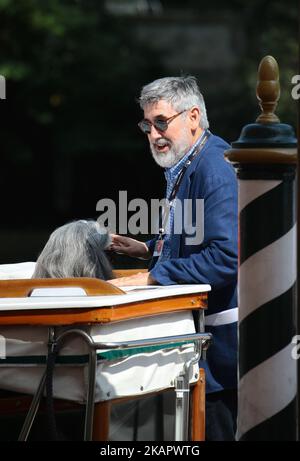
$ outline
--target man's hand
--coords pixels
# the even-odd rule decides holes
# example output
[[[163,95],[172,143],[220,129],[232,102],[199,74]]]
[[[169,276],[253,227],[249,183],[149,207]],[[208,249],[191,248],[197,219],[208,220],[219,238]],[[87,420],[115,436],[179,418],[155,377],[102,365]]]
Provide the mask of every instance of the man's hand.
[[[149,272],[147,272],[141,273],[141,272],[128,277],[123,277],[110,280],[108,280],[108,282],[118,287],[127,286],[132,286],[139,285],[137,286],[146,285],[154,285],[158,283],[153,279],[153,278]]]
[[[111,234],[111,243],[108,249],[117,253],[124,254],[132,257],[146,259],[151,259],[151,254],[146,244],[137,240],[128,237],[122,236],[115,234]]]

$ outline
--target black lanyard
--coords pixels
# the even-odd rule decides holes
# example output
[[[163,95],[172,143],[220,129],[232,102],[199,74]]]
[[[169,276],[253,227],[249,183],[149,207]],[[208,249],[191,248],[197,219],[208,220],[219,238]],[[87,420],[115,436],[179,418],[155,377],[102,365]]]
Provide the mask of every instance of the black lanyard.
[[[207,129],[200,143],[195,146],[195,147],[187,159],[176,180],[171,193],[168,200],[168,205],[165,209],[165,213],[162,220],[162,213],[160,207],[159,218],[159,238],[160,240],[165,232],[164,227],[168,221],[171,207],[174,200],[179,189],[180,185],[189,166],[195,158],[201,151],[205,145],[211,134]]]

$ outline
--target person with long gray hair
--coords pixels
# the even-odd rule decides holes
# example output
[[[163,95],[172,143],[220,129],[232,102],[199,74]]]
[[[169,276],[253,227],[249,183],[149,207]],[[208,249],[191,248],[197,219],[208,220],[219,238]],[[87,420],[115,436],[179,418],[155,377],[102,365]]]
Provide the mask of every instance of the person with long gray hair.
[[[50,235],[49,239],[37,260],[33,278],[58,278],[81,277],[93,277],[105,280],[112,279],[113,275],[111,266],[105,252],[110,244],[110,237],[108,232],[95,221],[78,220],[64,225],[58,228]]]
[[[118,286],[157,284],[165,285],[178,284],[210,284],[212,289],[208,296],[208,308],[206,312],[206,330],[212,333],[214,341],[207,352],[207,360],[201,363],[206,373],[206,440],[235,440],[237,406],[237,329],[238,311],[237,304],[238,232],[237,181],[234,169],[224,158],[224,152],[231,147],[224,140],[210,132],[204,100],[194,76],[161,78],[143,86],[139,100],[144,117],[137,125],[148,138],[151,153],[156,163],[163,168],[167,184],[165,198],[171,206],[163,211],[160,221],[159,231],[155,238],[146,243],[120,235],[113,235],[111,249],[119,253],[150,260],[149,271],[129,277],[118,278],[110,282]],[[193,236],[201,228],[201,238],[196,240]],[[196,210],[201,202],[201,214]],[[193,207],[185,207],[187,201]]]

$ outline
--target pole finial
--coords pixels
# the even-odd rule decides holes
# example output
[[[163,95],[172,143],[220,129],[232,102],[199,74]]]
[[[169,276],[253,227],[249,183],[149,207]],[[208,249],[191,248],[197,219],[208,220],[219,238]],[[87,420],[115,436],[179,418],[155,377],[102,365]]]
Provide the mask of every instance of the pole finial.
[[[280,95],[279,71],[277,61],[271,56],[265,56],[261,61],[258,70],[258,80],[256,92],[257,98],[262,112],[256,120],[259,123],[276,123],[281,122],[274,112],[276,108]]]

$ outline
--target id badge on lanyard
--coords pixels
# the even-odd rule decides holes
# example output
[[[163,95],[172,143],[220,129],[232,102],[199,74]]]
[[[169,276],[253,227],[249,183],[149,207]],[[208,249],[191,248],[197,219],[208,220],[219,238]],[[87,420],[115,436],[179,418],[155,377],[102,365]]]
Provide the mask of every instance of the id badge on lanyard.
[[[186,171],[188,167],[196,156],[200,153],[207,141],[211,133],[207,130],[206,130],[202,140],[189,157],[186,163],[182,169],[177,179],[172,191],[170,195],[169,207],[166,209],[164,217],[161,222],[161,214],[160,217],[160,225],[163,225],[159,230],[159,235],[157,241],[156,239],[153,255],[153,257],[160,257],[162,253],[164,244],[164,238],[165,232],[164,228],[169,218],[170,212],[171,207],[175,205],[175,198],[180,185],[182,181]]]
[[[153,254],[153,256],[158,257],[162,254],[162,252],[164,245],[165,242],[164,242],[162,229],[159,229],[159,234],[158,238],[155,243]]]
[[[170,216],[170,211],[173,206],[175,201],[173,199],[170,203],[169,201],[168,207],[166,207],[163,219],[162,218],[162,223],[163,227],[159,229],[159,235],[157,241],[156,239],[153,255],[155,257],[160,257],[162,253],[164,244],[164,239],[165,231],[164,229]]]

